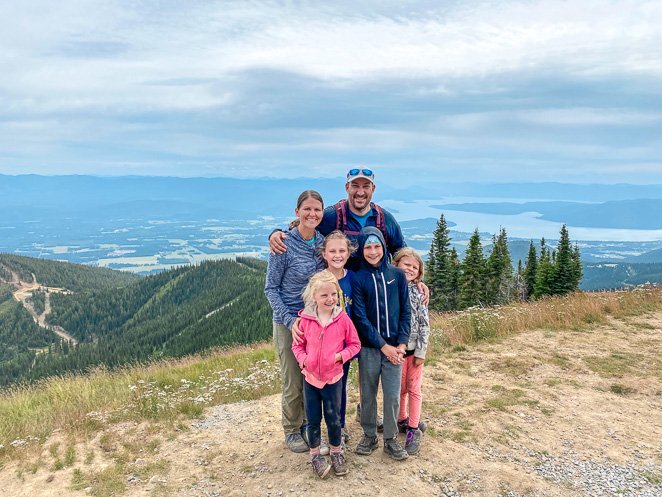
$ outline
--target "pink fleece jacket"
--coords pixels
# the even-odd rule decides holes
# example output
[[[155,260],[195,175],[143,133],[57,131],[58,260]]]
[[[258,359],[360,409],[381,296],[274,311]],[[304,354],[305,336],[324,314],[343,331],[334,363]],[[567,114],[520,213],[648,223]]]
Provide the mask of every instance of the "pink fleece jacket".
[[[299,329],[303,331],[303,342],[299,344],[293,344],[292,349],[305,378],[312,385],[318,388],[322,388],[327,384],[333,384],[342,378],[343,372],[343,364],[351,359],[359,352],[361,345],[356,329],[346,312],[337,307],[332,316],[331,322],[323,327],[317,316],[315,308],[307,308],[299,312],[301,318]],[[341,353],[342,362],[336,362],[335,358],[336,353]]]

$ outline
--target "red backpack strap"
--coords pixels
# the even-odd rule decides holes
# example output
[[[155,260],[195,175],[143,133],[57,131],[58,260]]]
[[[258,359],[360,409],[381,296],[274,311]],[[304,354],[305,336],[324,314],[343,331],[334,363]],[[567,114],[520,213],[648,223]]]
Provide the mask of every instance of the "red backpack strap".
[[[388,235],[386,227],[385,217],[383,209],[377,204],[371,202],[371,207],[377,212],[376,223],[376,228],[380,230],[384,237],[385,242],[388,246]]]
[[[339,201],[334,205],[336,216],[336,230],[345,231],[347,223],[346,220],[346,205],[347,199],[343,199]]]

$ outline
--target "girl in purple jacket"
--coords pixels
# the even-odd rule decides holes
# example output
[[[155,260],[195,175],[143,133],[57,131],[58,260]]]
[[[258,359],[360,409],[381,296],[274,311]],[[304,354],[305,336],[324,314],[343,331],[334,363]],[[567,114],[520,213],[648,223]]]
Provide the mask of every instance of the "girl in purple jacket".
[[[304,402],[308,423],[308,438],[313,471],[321,478],[325,478],[332,468],[337,476],[345,475],[349,472],[341,446],[341,433],[340,414],[342,389],[343,365],[358,353],[361,347],[357,332],[350,318],[338,305],[339,286],[336,277],[326,270],[312,276],[303,294],[305,309],[300,312],[301,320],[298,328],[303,331],[303,342],[293,344],[292,349],[304,376]],[[322,412],[327,426],[331,448],[331,466],[320,453],[320,429]]]

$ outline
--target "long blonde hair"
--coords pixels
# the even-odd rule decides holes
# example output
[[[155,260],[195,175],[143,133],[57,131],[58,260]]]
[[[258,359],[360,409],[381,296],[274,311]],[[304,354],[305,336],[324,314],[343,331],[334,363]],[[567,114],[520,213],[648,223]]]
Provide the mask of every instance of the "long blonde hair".
[[[424,264],[420,255],[413,249],[409,247],[403,247],[396,253],[393,259],[393,264],[397,266],[400,260],[405,257],[412,257],[418,262],[419,266],[419,274],[414,280],[415,283],[419,283],[422,279],[424,274]]]
[[[341,290],[336,277],[332,273],[327,270],[323,270],[311,276],[311,277],[303,292],[303,298],[305,306],[308,307],[315,304],[315,293],[323,286],[327,284],[334,284],[339,295]]]

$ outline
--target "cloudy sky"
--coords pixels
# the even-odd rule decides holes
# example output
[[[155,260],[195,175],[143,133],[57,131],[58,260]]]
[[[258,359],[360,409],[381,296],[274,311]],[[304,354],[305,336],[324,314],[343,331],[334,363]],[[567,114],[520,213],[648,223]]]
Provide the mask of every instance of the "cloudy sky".
[[[332,2],[194,1],[26,0],[0,3],[0,173],[213,176],[257,177],[340,176],[350,165],[363,164],[376,169],[388,181],[405,183],[440,176],[453,180],[533,180],[542,181],[662,183],[662,3],[658,1],[394,1]]]

